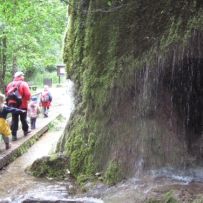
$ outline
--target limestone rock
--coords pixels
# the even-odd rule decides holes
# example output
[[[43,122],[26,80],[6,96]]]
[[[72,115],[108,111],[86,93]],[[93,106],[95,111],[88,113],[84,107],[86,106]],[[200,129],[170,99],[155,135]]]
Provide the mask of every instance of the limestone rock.
[[[64,179],[67,175],[67,171],[69,167],[69,158],[65,156],[59,155],[55,155],[57,156],[47,156],[40,159],[38,159],[31,165],[27,171],[36,177],[43,177],[60,179]]]

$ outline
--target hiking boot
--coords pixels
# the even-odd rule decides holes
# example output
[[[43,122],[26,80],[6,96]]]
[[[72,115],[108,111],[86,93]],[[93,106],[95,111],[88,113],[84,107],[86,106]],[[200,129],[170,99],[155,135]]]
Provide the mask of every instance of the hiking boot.
[[[6,143],[6,147],[5,147],[7,151],[11,146],[9,143]]]
[[[12,136],[12,141],[17,141],[17,137],[16,136]]]
[[[32,132],[29,130],[28,131],[24,131],[24,136],[26,136],[30,133]]]

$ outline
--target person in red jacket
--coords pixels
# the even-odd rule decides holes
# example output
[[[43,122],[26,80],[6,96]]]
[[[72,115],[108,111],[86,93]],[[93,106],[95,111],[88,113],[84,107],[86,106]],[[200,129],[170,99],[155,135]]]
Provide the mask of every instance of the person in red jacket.
[[[24,132],[24,136],[26,136],[32,131],[29,131],[29,127],[27,121],[27,113],[28,103],[31,97],[31,93],[28,85],[27,82],[24,81],[24,76],[23,72],[19,72],[21,71],[17,72],[16,72],[14,76],[14,80],[10,83],[8,85],[6,89],[6,92],[7,96],[14,86],[15,87],[16,87],[21,98],[21,103],[19,107],[18,108],[25,111],[24,113],[17,115],[19,114],[12,114],[12,122],[11,126],[12,136],[12,140],[15,141],[17,140],[17,135],[19,119],[19,115],[22,124],[22,128]],[[9,105],[12,106],[12,105],[13,104]]]
[[[48,113],[52,100],[52,96],[49,90],[49,88],[46,84],[44,87],[44,90],[41,94],[40,101],[40,105],[41,105],[43,109],[43,113],[45,118],[48,117]]]

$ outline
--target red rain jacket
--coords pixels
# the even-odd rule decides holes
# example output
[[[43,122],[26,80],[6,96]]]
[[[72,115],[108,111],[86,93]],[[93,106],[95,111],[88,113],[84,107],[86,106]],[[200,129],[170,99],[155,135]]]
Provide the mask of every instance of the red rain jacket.
[[[41,106],[47,108],[49,108],[51,106],[52,98],[51,93],[48,91],[43,91],[41,95],[40,102]],[[42,97],[45,95],[46,95],[50,98],[49,99],[48,101],[42,101]]]
[[[11,88],[12,88],[13,84],[17,85],[18,86],[19,84],[18,92],[19,90],[19,93],[22,97],[22,103],[20,107],[20,109],[27,109],[28,107],[28,103],[31,97],[31,94],[30,89],[27,83],[27,82],[24,81],[20,78],[16,78],[15,80],[8,84],[8,85],[6,89],[6,95]]]

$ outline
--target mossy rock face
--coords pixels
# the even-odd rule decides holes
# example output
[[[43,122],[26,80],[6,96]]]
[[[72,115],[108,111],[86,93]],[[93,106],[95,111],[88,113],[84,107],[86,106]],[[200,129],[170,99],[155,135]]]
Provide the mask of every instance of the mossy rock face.
[[[67,171],[69,168],[69,158],[64,156],[58,156],[50,157],[52,156],[47,156],[37,160],[31,165],[27,171],[36,177],[45,177],[50,178],[63,179],[68,175]]]
[[[113,160],[118,160],[120,173],[128,177],[134,175],[136,170],[152,169],[168,166],[180,167],[188,165],[203,163],[201,151],[198,142],[199,136],[197,118],[203,116],[195,113],[201,111],[198,102],[193,101],[192,98],[198,98],[198,91],[189,91],[197,88],[198,72],[202,72],[200,67],[202,63],[202,40],[203,20],[201,0],[187,0],[183,1],[169,0],[132,0],[122,1],[88,0],[79,1],[70,0],[69,15],[69,23],[64,45],[64,62],[66,63],[68,76],[75,82],[78,95],[78,107],[67,128],[61,144],[63,150],[70,158],[70,169],[74,176],[84,175],[91,176],[99,171],[104,173],[109,170],[109,163]],[[198,145],[195,150],[192,149],[195,141]],[[107,177],[112,178],[114,174],[110,173]],[[113,171],[117,174],[117,169]]]
[[[181,192],[181,190],[178,191],[174,189],[162,194],[161,193],[157,194],[157,197],[151,197],[147,198],[146,203],[180,203],[184,202],[197,203],[203,203],[203,199],[202,195],[197,195],[183,190],[182,192],[184,191],[184,196]]]
[[[145,202],[148,203],[180,203],[180,201],[175,197],[174,196],[173,192],[170,191],[162,195],[162,197],[156,198],[151,198]]]
[[[106,171],[104,178],[105,182],[110,185],[114,185],[120,181],[121,181],[123,177],[121,171],[121,169],[118,163],[114,161],[110,162],[110,163]]]

